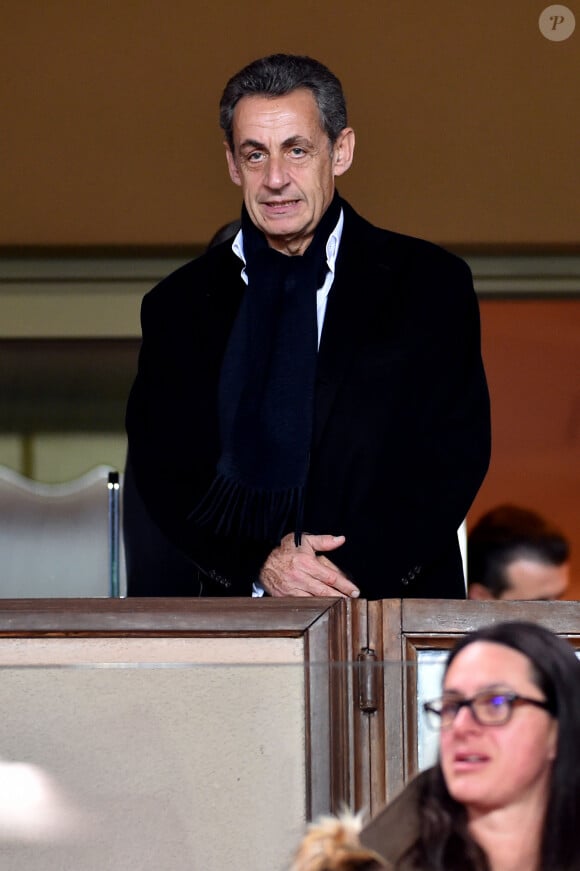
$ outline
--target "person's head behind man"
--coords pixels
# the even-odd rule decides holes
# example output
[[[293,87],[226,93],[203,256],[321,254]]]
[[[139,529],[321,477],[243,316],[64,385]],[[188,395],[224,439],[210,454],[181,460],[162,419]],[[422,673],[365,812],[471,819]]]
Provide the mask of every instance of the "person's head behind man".
[[[566,591],[569,581],[569,544],[563,533],[536,512],[513,505],[502,505],[483,515],[468,535],[467,555],[468,563],[469,599],[531,600],[560,598]]]
[[[224,132],[227,162],[231,180],[241,187],[245,206],[252,221],[265,235],[270,246],[287,254],[303,254],[311,241],[315,230],[334,195],[335,177],[343,174],[351,166],[354,149],[354,131],[347,126],[346,104],[340,81],[323,64],[309,57],[277,54],[254,61],[232,77],[226,86],[220,102],[220,124]]]

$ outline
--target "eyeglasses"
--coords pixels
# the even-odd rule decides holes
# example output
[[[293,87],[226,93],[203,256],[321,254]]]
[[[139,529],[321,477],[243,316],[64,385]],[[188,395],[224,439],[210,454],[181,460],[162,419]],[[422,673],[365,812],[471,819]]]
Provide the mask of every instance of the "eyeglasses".
[[[447,729],[451,727],[460,709],[464,707],[468,707],[475,721],[481,725],[498,726],[506,724],[511,718],[514,706],[524,704],[530,704],[546,710],[552,714],[553,710],[547,701],[525,697],[511,692],[504,692],[482,691],[467,699],[447,697],[424,703],[423,708],[427,716],[427,722],[430,727],[436,729]]]

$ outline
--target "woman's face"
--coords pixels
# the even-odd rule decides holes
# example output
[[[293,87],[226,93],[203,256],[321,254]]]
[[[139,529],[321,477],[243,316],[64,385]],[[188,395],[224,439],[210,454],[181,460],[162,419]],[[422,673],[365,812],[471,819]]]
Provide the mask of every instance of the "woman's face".
[[[544,807],[548,789],[552,764],[557,748],[557,722],[545,710],[529,704],[513,706],[511,719],[502,726],[479,725],[467,706],[460,708],[452,725],[441,732],[440,745],[441,764],[448,789],[453,798],[466,805],[469,817],[498,808],[517,806]],[[532,678],[531,662],[523,654],[498,643],[482,641],[470,644],[455,657],[445,676],[443,693],[458,698],[470,698],[482,690],[507,691],[530,698],[543,700],[543,694]]]

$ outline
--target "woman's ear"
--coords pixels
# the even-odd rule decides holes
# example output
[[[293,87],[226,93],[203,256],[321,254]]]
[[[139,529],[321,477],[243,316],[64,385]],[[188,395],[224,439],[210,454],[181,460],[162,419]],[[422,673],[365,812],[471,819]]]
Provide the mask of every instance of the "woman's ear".
[[[548,760],[553,761],[556,759],[558,750],[558,724],[556,720],[553,720],[551,724],[551,730],[548,741]]]

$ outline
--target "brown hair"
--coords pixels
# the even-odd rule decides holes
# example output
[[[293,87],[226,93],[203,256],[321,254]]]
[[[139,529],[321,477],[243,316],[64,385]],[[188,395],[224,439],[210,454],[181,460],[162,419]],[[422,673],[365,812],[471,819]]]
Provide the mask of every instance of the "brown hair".
[[[344,814],[338,817],[324,817],[309,825],[306,833],[297,850],[290,871],[382,871],[389,867],[378,854],[361,845],[359,838],[361,827],[360,817],[349,814]]]

